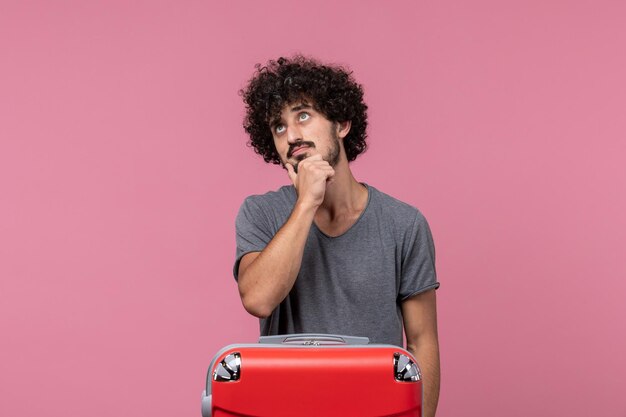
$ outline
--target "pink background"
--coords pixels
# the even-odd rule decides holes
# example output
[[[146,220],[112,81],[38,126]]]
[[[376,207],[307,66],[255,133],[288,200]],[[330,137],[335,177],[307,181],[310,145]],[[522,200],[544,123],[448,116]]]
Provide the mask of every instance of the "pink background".
[[[205,373],[213,354],[226,343],[255,341],[258,322],[242,310],[231,271],[234,252],[234,217],[245,196],[279,187],[288,180],[281,168],[266,165],[245,146],[239,90],[251,74],[255,63],[298,51],[349,66],[365,87],[371,118],[370,150],[352,165],[357,178],[419,207],[429,219],[435,237],[441,288],[438,293],[442,366],[442,392],[438,416],[625,416],[626,338],[626,230],[625,3],[621,1],[360,1],[322,2],[94,1],[1,1],[0,8],[0,412],[1,416],[198,416]]]

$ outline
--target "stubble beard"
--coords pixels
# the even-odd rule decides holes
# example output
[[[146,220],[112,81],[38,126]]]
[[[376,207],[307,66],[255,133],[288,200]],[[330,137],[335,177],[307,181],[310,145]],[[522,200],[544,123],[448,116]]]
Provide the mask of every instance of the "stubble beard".
[[[340,157],[340,152],[339,137],[335,130],[333,125],[330,131],[330,135],[332,139],[330,148],[326,156],[323,156],[322,159],[329,163],[329,165],[333,168],[338,164]],[[296,156],[297,163],[293,164],[295,173],[297,174],[299,162],[308,157],[305,152]]]

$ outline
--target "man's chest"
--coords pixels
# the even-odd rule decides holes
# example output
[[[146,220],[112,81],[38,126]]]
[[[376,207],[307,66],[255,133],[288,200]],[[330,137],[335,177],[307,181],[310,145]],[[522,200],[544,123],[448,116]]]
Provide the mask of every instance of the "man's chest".
[[[301,276],[311,280],[322,281],[336,285],[343,286],[358,285],[375,277],[384,280],[394,282],[398,274],[400,265],[399,248],[395,241],[379,233],[363,233],[363,230],[350,230],[343,235],[333,238],[327,236],[314,229],[310,235],[305,246],[301,266]]]
[[[359,219],[361,212],[356,212],[347,214],[331,219],[327,216],[323,215],[315,215],[314,225],[324,234],[331,237],[337,237],[342,235],[349,231],[352,227]]]

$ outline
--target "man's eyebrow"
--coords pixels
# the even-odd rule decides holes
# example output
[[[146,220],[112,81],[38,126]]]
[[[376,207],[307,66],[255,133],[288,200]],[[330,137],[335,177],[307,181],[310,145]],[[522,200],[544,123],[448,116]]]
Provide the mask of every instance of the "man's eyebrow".
[[[304,109],[312,109],[313,107],[309,104],[305,102],[303,102],[296,105],[290,109],[290,112],[297,112]],[[282,122],[282,120],[281,116],[277,116],[273,118],[269,121],[269,123],[270,127],[274,127]]]
[[[269,122],[269,126],[272,128],[281,123],[281,118],[279,117],[273,117]]]
[[[290,109],[291,112],[295,112],[299,111],[303,109],[310,109],[313,107],[307,103],[301,103],[295,106]]]

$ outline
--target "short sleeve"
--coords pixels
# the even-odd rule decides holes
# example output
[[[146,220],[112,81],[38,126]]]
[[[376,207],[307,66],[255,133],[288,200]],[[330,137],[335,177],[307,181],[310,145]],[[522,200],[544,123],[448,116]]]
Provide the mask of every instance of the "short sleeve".
[[[426,291],[432,289],[438,289],[440,284],[437,280],[435,265],[435,249],[431,232],[428,224],[424,216],[418,211],[410,233],[407,233],[408,239],[403,246],[401,274],[401,280],[399,292],[399,299],[404,300],[412,296]]]
[[[273,237],[273,233],[267,217],[258,202],[254,201],[254,197],[248,197],[243,203],[240,208],[236,220],[236,259],[234,265],[233,272],[235,279],[238,279],[238,271],[241,258],[246,254],[252,252],[259,252],[264,249]]]

